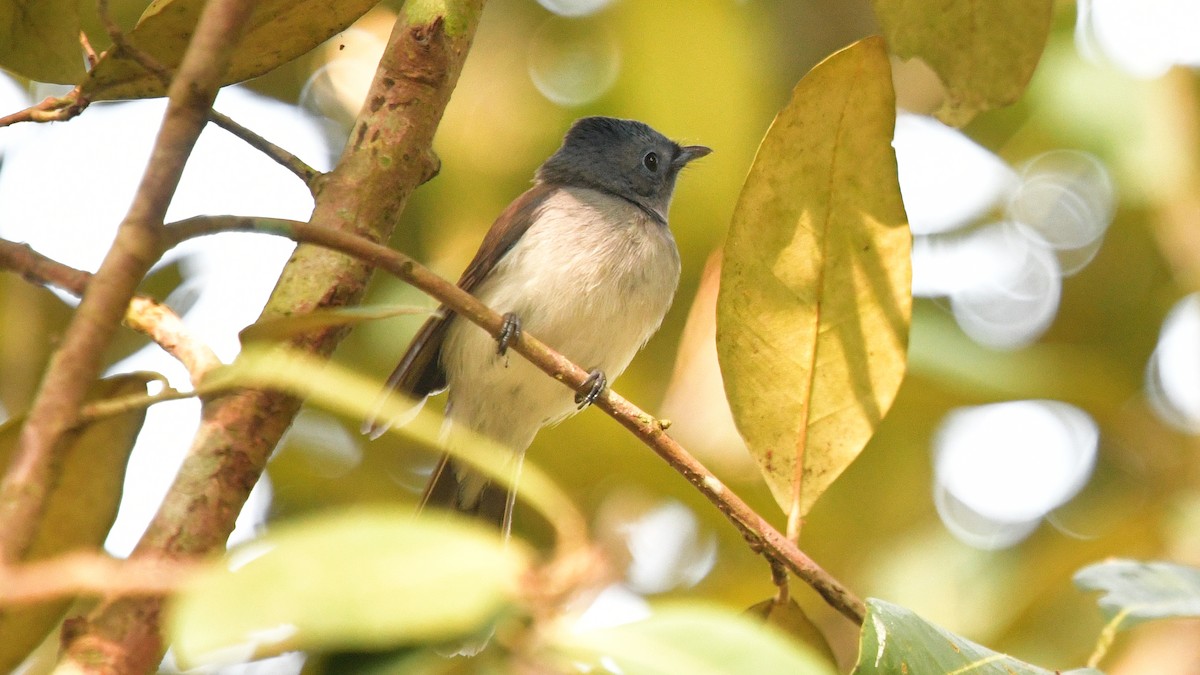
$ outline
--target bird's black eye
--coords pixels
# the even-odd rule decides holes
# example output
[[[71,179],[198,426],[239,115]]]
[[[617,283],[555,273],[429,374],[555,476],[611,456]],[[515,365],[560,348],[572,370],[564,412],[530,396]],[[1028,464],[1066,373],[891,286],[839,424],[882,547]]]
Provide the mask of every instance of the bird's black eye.
[[[652,172],[657,172],[659,160],[658,154],[652,151],[646,154],[643,159],[643,163],[646,168]]]

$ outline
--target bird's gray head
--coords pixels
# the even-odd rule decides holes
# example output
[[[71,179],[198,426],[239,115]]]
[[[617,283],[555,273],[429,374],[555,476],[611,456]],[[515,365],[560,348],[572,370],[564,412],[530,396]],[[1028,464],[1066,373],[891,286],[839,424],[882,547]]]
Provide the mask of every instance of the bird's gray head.
[[[603,117],[586,117],[577,121],[566,134],[562,146],[538,169],[537,178],[540,182],[590,188],[609,193],[634,203],[664,224],[678,173],[688,162],[711,153],[709,148],[702,146],[680,146],[645,124],[637,121]]]

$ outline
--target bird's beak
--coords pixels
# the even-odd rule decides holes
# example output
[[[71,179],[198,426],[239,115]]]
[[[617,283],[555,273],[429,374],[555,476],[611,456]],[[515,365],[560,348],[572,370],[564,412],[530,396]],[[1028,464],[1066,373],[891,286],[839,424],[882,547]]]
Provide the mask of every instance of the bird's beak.
[[[681,148],[681,152],[675,157],[672,163],[673,167],[677,169],[681,168],[690,162],[705,156],[711,153],[712,149],[705,146],[695,145],[690,146],[685,146]]]

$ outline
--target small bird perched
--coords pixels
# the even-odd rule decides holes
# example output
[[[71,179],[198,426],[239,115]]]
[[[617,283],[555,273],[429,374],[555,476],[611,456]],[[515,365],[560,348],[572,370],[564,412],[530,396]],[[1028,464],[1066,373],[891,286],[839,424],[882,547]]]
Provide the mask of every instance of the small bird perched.
[[[448,388],[447,415],[452,425],[462,425],[513,450],[518,471],[523,454],[541,427],[560,421],[593,402],[659,327],[675,295],[681,262],[666,220],[677,176],[686,164],[712,152],[705,146],[680,146],[641,122],[604,117],[578,119],[565,136],[562,146],[537,170],[533,187],[514,200],[497,218],[457,284],[506,318],[499,340],[444,307],[419,330],[385,387],[421,400]],[[514,497],[448,456],[442,457],[429,482],[423,502],[477,515],[509,531]],[[522,358],[510,359],[505,351],[526,330],[590,372],[584,392],[576,395]],[[393,421],[368,419],[363,431],[377,438]]]

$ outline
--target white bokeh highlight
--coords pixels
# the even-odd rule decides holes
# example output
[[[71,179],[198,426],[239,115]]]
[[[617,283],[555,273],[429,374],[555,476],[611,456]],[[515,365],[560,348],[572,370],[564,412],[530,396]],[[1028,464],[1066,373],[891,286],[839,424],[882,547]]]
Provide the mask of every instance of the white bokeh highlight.
[[[620,53],[616,37],[607,26],[593,21],[563,19],[552,15],[539,26],[529,44],[528,69],[532,82],[540,93],[555,104],[566,107],[581,106],[596,100],[612,87],[620,71]]]
[[[598,12],[612,4],[614,0],[538,0],[539,4],[549,11],[557,15],[567,17],[577,17],[586,16]]]
[[[1083,56],[1095,62],[1109,62],[1129,74],[1137,77],[1150,78],[1161,76],[1175,65],[1194,67],[1200,66],[1200,4],[1193,0],[1077,0],[1076,47]]]
[[[680,502],[667,499],[624,525],[623,530],[631,560],[626,573],[626,582],[631,589],[644,594],[662,593],[677,588],[688,588],[694,586],[710,572],[716,560],[716,541],[713,533],[702,533],[694,513]]]
[[[1164,321],[1156,347],[1148,363],[1145,384],[1146,397],[1157,417],[1175,429],[1190,434],[1200,434],[1200,293],[1193,293],[1178,301]]]
[[[897,117],[893,144],[899,168],[899,183],[911,230],[917,236],[952,231],[980,219],[1000,203],[1006,194],[1015,189],[1019,182],[1018,174],[998,157],[959,131],[931,117],[900,112]]]
[[[1097,457],[1099,433],[1096,423],[1085,411],[1065,403],[1046,400],[1021,400],[956,409],[946,416],[934,438],[934,495],[939,513],[949,529],[968,544],[989,548],[1012,545],[1031,532],[1042,519],[1075,496],[1089,480]]]
[[[1015,350],[1036,342],[1053,323],[1062,294],[1062,278],[1083,269],[1098,252],[1115,210],[1115,190],[1105,166],[1090,154],[1068,150],[1052,151],[1032,158],[1016,170],[960,132],[929,117],[903,113],[898,116],[894,144],[896,150],[900,185],[913,234],[913,295],[947,299],[958,326],[975,342],[994,349]]]

